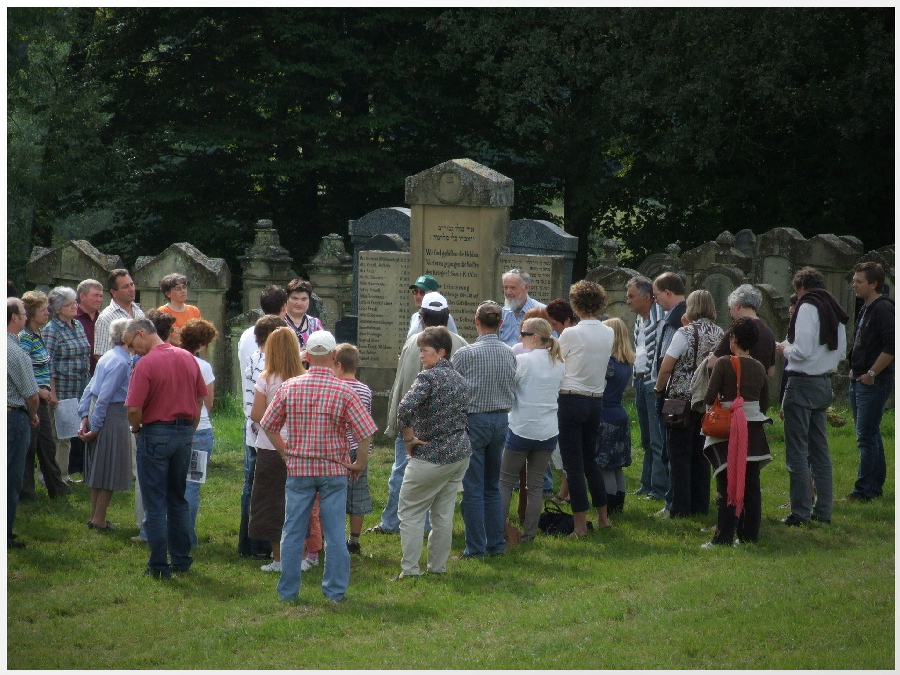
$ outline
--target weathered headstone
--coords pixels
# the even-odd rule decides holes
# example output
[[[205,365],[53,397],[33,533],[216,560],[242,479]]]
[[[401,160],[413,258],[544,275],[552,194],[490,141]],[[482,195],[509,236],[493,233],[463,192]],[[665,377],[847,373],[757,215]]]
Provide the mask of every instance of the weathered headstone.
[[[105,289],[110,270],[122,267],[122,261],[119,255],[108,255],[101,252],[85,240],[71,240],[52,249],[35,247],[26,266],[26,277],[28,281],[40,287],[52,288],[56,286],[68,286],[75,289],[79,283],[85,279],[92,278],[103,284]],[[108,295],[104,301],[104,307],[109,301]]]
[[[245,250],[245,255],[237,258],[241,262],[243,283],[242,292],[242,310],[246,312],[257,305],[262,289],[271,284],[285,285],[298,275],[292,270],[293,259],[285,248],[280,245],[279,235],[271,220],[261,219],[257,223],[254,244]]]
[[[321,307],[318,317],[328,326],[332,327],[349,311],[351,302],[353,258],[345,251],[343,239],[338,234],[329,234],[323,238],[317,253],[307,266],[311,282],[314,288],[315,294],[319,296]]]
[[[410,210],[402,207],[389,207],[375,210],[356,220],[349,221],[349,234],[354,253],[353,268],[354,289],[352,293],[350,314],[358,316],[358,296],[359,262],[358,255],[361,250],[369,250],[369,242],[378,235],[395,235],[408,245],[410,237]],[[402,250],[395,248],[396,244],[391,244],[391,248],[385,250]]]
[[[408,252],[361,251],[359,255],[359,277],[358,282],[360,294],[359,304],[357,345],[360,351],[361,362],[367,367],[377,367],[396,368],[400,347],[405,341],[410,316],[408,283],[410,262]]]

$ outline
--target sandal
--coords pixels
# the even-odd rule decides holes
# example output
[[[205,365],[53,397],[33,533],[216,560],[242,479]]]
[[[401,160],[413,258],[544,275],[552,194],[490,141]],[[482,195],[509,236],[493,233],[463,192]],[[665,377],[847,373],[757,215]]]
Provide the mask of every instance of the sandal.
[[[571,503],[569,498],[561,497],[560,495],[556,495],[549,500],[558,505],[567,505]]]
[[[385,529],[379,524],[379,525],[374,526],[365,530],[365,533],[372,533],[385,535],[394,534],[399,534],[396,532],[389,531]]]
[[[106,527],[101,527],[97,526],[91,521],[88,522],[88,528],[93,529],[105,531],[110,531],[115,529],[113,525],[107,520],[105,526]]]

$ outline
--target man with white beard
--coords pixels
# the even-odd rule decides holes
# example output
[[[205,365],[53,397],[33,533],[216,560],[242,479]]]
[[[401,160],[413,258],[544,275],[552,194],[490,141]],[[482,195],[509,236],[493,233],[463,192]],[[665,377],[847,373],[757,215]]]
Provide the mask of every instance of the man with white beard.
[[[519,269],[512,269],[502,275],[503,288],[505,301],[502,313],[502,323],[499,333],[500,340],[510,346],[515,346],[519,341],[519,331],[521,322],[526,312],[533,308],[543,308],[547,306],[535,300],[528,295],[531,285],[531,277],[527,272]]]

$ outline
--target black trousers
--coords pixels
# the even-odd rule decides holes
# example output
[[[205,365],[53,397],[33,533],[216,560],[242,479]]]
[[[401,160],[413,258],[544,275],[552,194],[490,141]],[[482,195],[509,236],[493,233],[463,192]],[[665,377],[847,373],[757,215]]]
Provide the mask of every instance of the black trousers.
[[[736,510],[735,506],[727,506],[727,485],[731,468],[730,466],[716,475],[717,493],[716,503],[718,510],[717,529],[712,541],[717,544],[731,544],[736,530],[739,539],[743,542],[758,542],[762,515],[760,474],[761,470],[761,463],[756,461],[748,461],[746,465],[745,490],[743,509],[739,518],[735,514]]]
[[[31,443],[26,457],[22,488],[19,499],[36,499],[34,464],[36,454],[48,494],[50,498],[72,493],[72,489],[62,481],[60,469],[56,461],[56,447],[51,428],[49,407],[46,402],[40,401],[38,412],[40,423],[37,427],[31,429]]]
[[[692,425],[688,429],[668,429],[668,441],[667,445],[671,486],[672,500],[669,517],[687,517],[692,515],[708,513],[710,501],[710,482],[711,466],[703,454],[704,437],[700,433],[701,413],[691,412]]]

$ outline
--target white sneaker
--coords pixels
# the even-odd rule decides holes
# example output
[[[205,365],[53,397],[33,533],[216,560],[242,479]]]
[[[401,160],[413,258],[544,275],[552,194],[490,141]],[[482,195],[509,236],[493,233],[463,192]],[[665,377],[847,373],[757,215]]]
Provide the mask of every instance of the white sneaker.
[[[282,563],[279,561],[273,561],[272,563],[265,565],[261,566],[261,570],[265,572],[282,572]]]
[[[308,559],[304,558],[301,563],[301,571],[307,571],[313,567],[318,565],[318,561],[312,561]]]

